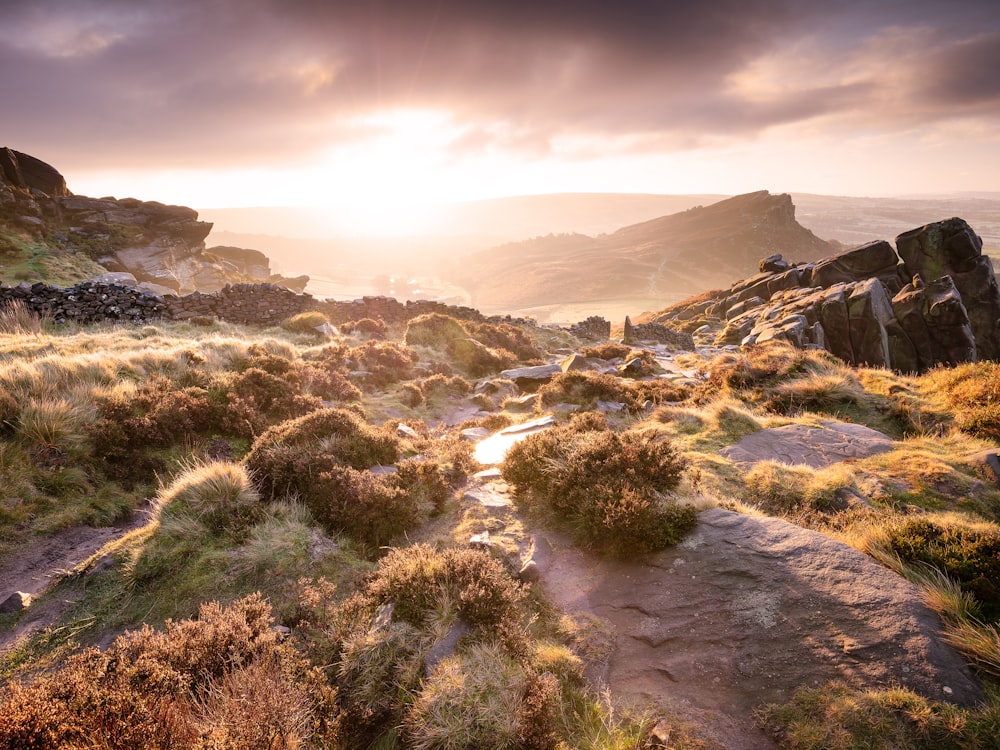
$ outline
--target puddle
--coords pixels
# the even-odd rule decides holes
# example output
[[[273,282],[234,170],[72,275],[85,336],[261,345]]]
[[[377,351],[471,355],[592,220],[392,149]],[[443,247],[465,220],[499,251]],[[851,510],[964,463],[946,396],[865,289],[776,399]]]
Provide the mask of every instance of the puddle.
[[[474,450],[474,458],[485,466],[494,466],[500,464],[512,446],[530,435],[552,427],[555,423],[555,418],[551,414],[540,418],[508,427],[477,443]]]

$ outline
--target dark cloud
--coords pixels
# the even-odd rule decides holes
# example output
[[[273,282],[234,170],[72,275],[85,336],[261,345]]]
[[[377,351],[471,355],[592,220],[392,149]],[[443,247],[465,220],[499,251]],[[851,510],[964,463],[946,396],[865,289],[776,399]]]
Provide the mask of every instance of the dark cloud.
[[[381,107],[445,107],[470,126],[461,147],[491,144],[543,151],[552,138],[572,132],[635,137],[639,143],[696,143],[701,137],[753,135],[770,126],[864,110],[877,121],[881,72],[875,67],[859,81],[820,82],[759,99],[733,87],[733,77],[758,59],[810,38],[813,56],[829,56],[831,66],[841,65],[885,28],[935,28],[932,62],[914,60],[911,94],[923,118],[931,121],[963,108],[995,115],[1000,97],[1000,23],[991,2],[932,3],[895,1],[842,3],[764,0],[718,0],[712,4],[663,1],[479,0],[163,0],[7,0],[0,36],[0,94],[5,142],[61,164],[120,167],[136,162],[177,167],[308,160],[318,146],[352,136],[348,118]]]

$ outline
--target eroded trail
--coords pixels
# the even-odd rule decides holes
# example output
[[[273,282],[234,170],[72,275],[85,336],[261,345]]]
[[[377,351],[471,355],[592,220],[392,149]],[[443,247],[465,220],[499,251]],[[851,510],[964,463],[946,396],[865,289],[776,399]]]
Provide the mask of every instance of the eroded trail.
[[[6,601],[10,595],[20,592],[37,598],[56,584],[61,577],[85,561],[104,546],[149,521],[148,510],[134,511],[129,520],[112,527],[73,527],[36,540],[6,559],[0,566],[0,602]],[[44,601],[31,605],[11,629],[0,629],[0,654],[19,640],[51,624],[69,603],[58,601]]]

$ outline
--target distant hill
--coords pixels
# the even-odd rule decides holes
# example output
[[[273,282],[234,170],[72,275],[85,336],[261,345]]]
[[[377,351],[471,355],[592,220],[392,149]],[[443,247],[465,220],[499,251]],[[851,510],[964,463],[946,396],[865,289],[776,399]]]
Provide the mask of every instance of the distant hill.
[[[726,285],[757,271],[759,259],[778,252],[793,260],[816,260],[830,254],[833,247],[797,222],[791,196],[759,191],[635,224],[605,235],[561,234],[512,243],[468,255],[456,262],[455,278],[472,293],[473,304],[485,310],[530,308],[546,305],[618,299],[665,299]]]

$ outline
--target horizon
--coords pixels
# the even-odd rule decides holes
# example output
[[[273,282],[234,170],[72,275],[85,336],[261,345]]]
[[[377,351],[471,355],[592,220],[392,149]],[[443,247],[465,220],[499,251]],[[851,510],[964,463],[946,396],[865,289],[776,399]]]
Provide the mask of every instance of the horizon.
[[[598,2],[499,3],[482,0],[451,6],[442,1],[325,4],[299,0],[262,0],[250,7],[232,1],[126,4],[119,0],[11,0],[0,35],[0,85],[8,145],[58,167],[75,193],[124,196],[199,207],[320,206],[350,215],[358,231],[379,231],[390,220],[404,226],[437,205],[514,196],[571,193],[689,194],[798,193],[870,197],[1000,191],[1000,82],[992,73],[1000,62],[1000,14],[986,0],[964,0],[944,6],[918,1],[845,4],[763,2],[752,6],[728,0],[694,8],[641,0],[611,6]]]

